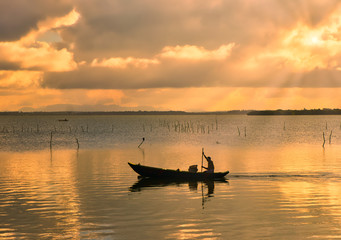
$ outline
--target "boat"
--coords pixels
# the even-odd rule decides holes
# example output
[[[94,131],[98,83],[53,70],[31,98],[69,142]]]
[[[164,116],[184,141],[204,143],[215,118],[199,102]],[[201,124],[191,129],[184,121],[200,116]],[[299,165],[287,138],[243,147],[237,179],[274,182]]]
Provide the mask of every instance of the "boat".
[[[142,164],[135,164],[128,162],[129,166],[137,173],[142,177],[148,178],[167,179],[176,179],[197,180],[216,180],[223,179],[229,172],[230,171],[222,172],[209,173],[205,172],[194,172],[175,170],[159,168],[141,165]]]
[[[66,119],[60,119],[57,121],[63,122],[67,122],[69,120],[65,118]]]

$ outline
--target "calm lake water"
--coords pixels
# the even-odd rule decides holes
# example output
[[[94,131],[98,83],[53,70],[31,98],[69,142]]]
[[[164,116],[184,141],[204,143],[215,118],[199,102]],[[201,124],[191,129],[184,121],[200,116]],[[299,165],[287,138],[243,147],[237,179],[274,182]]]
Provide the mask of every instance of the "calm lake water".
[[[326,239],[341,238],[341,116],[228,116],[202,115],[188,116],[173,115],[163,116],[0,116],[0,239],[241,239]],[[197,164],[200,170],[202,148],[214,160],[216,171],[231,171],[225,181],[211,182],[164,182],[137,180],[137,174],[130,169],[127,162],[139,163],[159,167],[185,170],[190,165]],[[324,133],[326,142],[322,148]],[[144,136],[145,142],[138,148]],[[66,118],[70,121],[57,121]]]

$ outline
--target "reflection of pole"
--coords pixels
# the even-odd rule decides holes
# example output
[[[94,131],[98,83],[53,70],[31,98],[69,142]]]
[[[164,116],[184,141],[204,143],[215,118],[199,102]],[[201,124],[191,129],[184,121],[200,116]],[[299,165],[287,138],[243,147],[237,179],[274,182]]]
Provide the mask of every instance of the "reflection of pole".
[[[53,158],[52,157],[52,148],[50,148],[50,162],[52,163]]]
[[[203,190],[203,183],[201,180],[201,184],[202,196],[202,209],[204,209],[204,204],[205,202]]]
[[[138,148],[141,150],[143,159],[142,162],[143,164],[145,161],[145,153],[143,148]]]

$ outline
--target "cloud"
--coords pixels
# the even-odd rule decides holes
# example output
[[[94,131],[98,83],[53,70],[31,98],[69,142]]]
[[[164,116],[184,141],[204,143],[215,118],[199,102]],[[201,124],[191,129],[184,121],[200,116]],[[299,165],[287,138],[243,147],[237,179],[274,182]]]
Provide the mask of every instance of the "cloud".
[[[60,88],[137,89],[142,88],[179,87],[203,87],[207,86],[240,87],[339,87],[335,81],[326,78],[338,75],[341,50],[338,40],[333,40],[339,31],[339,10],[335,1],[324,2],[314,1],[307,5],[299,1],[268,1],[264,0],[257,2],[250,1],[230,2],[221,1],[194,3],[190,1],[183,1],[177,5],[149,0],[140,9],[137,1],[126,2],[106,2],[97,8],[94,1],[78,2],[77,10],[82,16],[77,24],[77,32],[72,28],[63,29],[62,36],[73,41],[75,58],[89,63],[73,71],[57,72],[51,71],[44,74],[43,87]],[[318,71],[320,78],[313,77]]]
[[[58,71],[66,71],[75,69],[77,66],[73,59],[73,54],[64,48],[60,50],[55,49],[54,47],[47,43],[41,42],[37,42],[30,45],[24,45],[20,42],[0,42],[0,59],[3,63],[8,62],[2,65],[2,69],[10,69],[14,66],[19,69],[24,70]]]
[[[150,65],[157,64],[160,62],[156,59],[135,58],[131,57],[126,58],[116,57],[112,57],[114,58],[99,60],[96,58],[92,61],[91,66],[92,67],[99,67],[118,68],[123,68],[123,69],[128,67],[141,68],[146,68]]]
[[[270,100],[282,106],[275,98],[268,97],[270,90],[262,91],[259,95],[252,93],[258,89],[283,89],[294,102],[299,99],[290,96],[295,93],[300,94],[305,91],[287,91],[288,88],[327,89],[340,88],[341,52],[340,36],[341,26],[341,3],[335,0],[321,1],[292,0],[226,1],[221,0],[205,1],[180,0],[168,1],[147,0],[142,2],[138,0],[99,1],[95,0],[36,0],[33,5],[31,0],[0,1],[0,88],[4,90],[16,90],[24,92],[24,88],[30,89],[37,94],[36,100],[30,92],[26,100],[14,101],[25,107],[54,106],[58,107],[77,106],[123,106],[124,100],[130,107],[147,106],[160,101],[161,97],[169,95],[161,108],[180,106],[184,99],[193,99],[188,109],[199,109],[200,106],[221,108],[225,106],[252,106],[247,104],[247,96],[258,98],[257,102]],[[100,97],[97,104],[86,101],[92,98],[77,94],[80,99],[78,103],[75,98],[61,92],[75,92],[79,90],[82,94],[93,91],[98,91],[105,95],[111,90],[124,92],[120,103]],[[210,102],[206,106],[198,99],[206,94],[210,95]],[[51,102],[46,98],[44,103],[43,92],[55,90],[58,94],[50,92]],[[158,100],[137,104],[143,98],[148,99],[147,94]],[[157,94],[166,88],[162,95]],[[192,93],[186,98],[186,92]],[[222,91],[226,91],[226,99]],[[172,101],[178,103],[172,106]],[[8,106],[14,106],[8,102]]]
[[[56,49],[53,44],[45,42],[37,41],[37,38],[42,34],[49,30],[72,25],[78,20],[79,14],[74,10],[64,16],[52,18],[50,17],[42,21],[36,23],[38,29],[31,31],[19,40],[15,41],[0,42],[0,65],[1,69],[8,70],[15,68],[19,70],[29,70],[52,71],[69,71],[75,69],[77,65],[73,58],[73,53],[64,48],[60,49]]]
[[[55,1],[53,0],[34,0],[34,2],[30,0],[2,0],[0,3],[0,26],[1,32],[0,37],[0,41],[17,41],[23,36],[27,35],[31,31],[38,28],[38,23],[46,19],[47,18],[60,16],[64,15],[68,13],[73,9],[73,5],[72,1],[66,0]]]
[[[42,86],[46,87],[66,89],[70,88],[105,89],[137,89],[141,88],[225,86],[242,87],[260,87],[264,86],[281,87],[298,86],[302,87],[315,86],[330,86],[333,81],[322,81],[317,79],[305,80],[319,69],[322,74],[326,68],[340,69],[339,60],[341,49],[337,40],[333,40],[340,29],[338,16],[339,11],[334,0],[323,3],[314,0],[307,5],[302,2],[262,0],[256,3],[251,1],[228,2],[224,1],[204,2],[180,1],[176,4],[162,1],[148,0],[143,5],[138,1],[105,1],[100,4],[96,1],[73,1],[64,1],[59,5],[73,8],[67,14],[41,18],[34,23],[35,28],[17,41],[0,42],[0,67],[11,69],[44,71]],[[58,39],[59,43],[52,43],[50,39]],[[37,39],[49,39],[45,41],[37,41]],[[288,11],[293,16],[287,17]]]
[[[40,87],[40,82],[42,79],[42,73],[38,71],[0,71],[0,89],[19,89],[32,88],[36,88]]]
[[[230,53],[232,49],[235,45],[234,43],[230,43],[232,44],[224,45],[220,46],[218,49],[210,51],[205,49],[206,48],[195,46],[190,45],[180,46],[178,45],[174,47],[172,46],[167,46],[163,48],[161,54],[160,52],[160,57],[163,58],[183,59],[192,60],[223,60],[229,57]]]

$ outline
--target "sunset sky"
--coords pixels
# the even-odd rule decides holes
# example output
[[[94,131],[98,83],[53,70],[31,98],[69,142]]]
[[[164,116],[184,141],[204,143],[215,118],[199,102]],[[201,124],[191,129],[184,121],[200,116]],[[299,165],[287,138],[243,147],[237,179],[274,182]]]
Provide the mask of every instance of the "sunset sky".
[[[151,110],[216,111],[251,109],[280,109],[341,108],[341,1],[328,0],[241,0],[237,1],[227,0],[67,0],[0,0],[0,111],[106,111]]]

